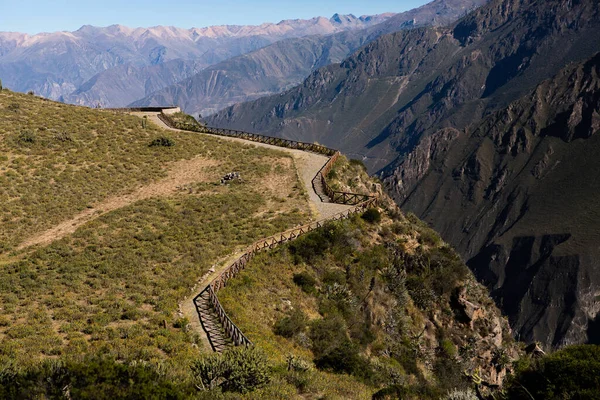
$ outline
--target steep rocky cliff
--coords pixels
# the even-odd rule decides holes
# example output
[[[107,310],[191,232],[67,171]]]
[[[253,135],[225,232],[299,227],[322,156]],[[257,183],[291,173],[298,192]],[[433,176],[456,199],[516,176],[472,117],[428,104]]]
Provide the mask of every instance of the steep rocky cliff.
[[[448,237],[452,237],[479,278],[492,289],[492,294],[510,317],[513,328],[526,340],[536,339],[555,346],[594,340],[591,330],[600,309],[600,265],[597,260],[600,255],[600,212],[597,206],[597,197],[600,192],[600,162],[596,156],[600,148],[600,59],[599,54],[586,62],[569,66],[552,79],[542,83],[530,94],[491,115],[464,131],[440,131],[423,140],[394,170],[385,182],[398,203],[422,216]]]
[[[340,147],[349,156],[362,158],[369,168],[384,178],[393,197],[406,209],[429,221],[450,243],[457,247],[481,279],[494,289],[495,298],[510,317],[519,336],[553,345],[591,340],[598,312],[596,267],[598,214],[593,204],[600,190],[593,155],[598,116],[594,108],[594,55],[600,51],[600,4],[596,1],[494,0],[448,28],[423,28],[382,36],[339,64],[318,70],[300,85],[278,96],[237,105],[213,116],[208,122],[218,126],[243,128]],[[538,93],[550,90],[555,84],[554,99]],[[511,130],[516,119],[523,129]],[[588,93],[588,97],[576,98],[577,93]],[[525,112],[514,111],[518,104]]]

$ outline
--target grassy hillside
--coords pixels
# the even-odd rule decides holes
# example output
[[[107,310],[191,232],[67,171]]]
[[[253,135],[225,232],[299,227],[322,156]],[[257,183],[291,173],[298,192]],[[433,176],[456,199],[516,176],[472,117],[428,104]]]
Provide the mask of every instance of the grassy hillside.
[[[136,117],[64,105],[2,90],[0,94],[0,201],[3,205],[0,214],[0,305],[0,370],[29,368],[45,358],[67,360],[85,356],[102,355],[121,362],[146,362],[154,366],[172,381],[186,380],[189,374],[189,363],[200,354],[198,332],[189,331],[188,322],[177,315],[178,304],[216,261],[258,239],[300,224],[310,218],[306,196],[290,156],[285,153],[191,133],[164,131]],[[75,231],[46,245],[16,250],[23,240],[65,221],[113,198],[120,199],[122,206],[109,212],[93,214]],[[183,187],[152,193],[138,201],[131,194],[162,182],[168,185],[174,171],[196,177]],[[218,178],[233,170],[240,171],[243,181],[221,186]],[[167,137],[174,146],[149,146],[153,139]],[[191,166],[202,170],[198,176],[187,170],[181,160],[192,160]]]
[[[392,206],[380,212],[373,210],[349,220],[333,223],[272,252],[261,254],[218,295],[230,316],[249,338],[268,355],[269,362],[275,367],[271,383],[261,390],[260,395],[270,397],[283,396],[349,398],[371,398],[374,394],[382,398],[437,399],[454,389],[467,391],[472,385],[472,376],[481,376],[487,383],[499,383],[518,353],[507,323],[501,316],[483,286],[479,285],[455,252],[434,232],[412,215],[405,216]],[[374,183],[362,180],[363,167],[342,159],[332,173],[339,186],[368,187]],[[295,364],[311,366],[308,370]]]
[[[272,158],[288,158],[284,153],[262,150],[192,133],[166,132],[150,124],[144,129],[141,119],[133,116],[70,106],[4,90],[0,92],[0,202],[3,206],[0,210],[0,254],[15,248],[25,239],[68,219],[110,197],[133,192],[137,188],[165,177],[174,162],[199,157],[207,162],[207,181],[212,182],[233,169],[239,170],[248,182],[257,182],[257,173],[268,174],[271,162],[258,162]],[[152,140],[162,136],[171,137],[176,145],[172,147],[149,146]]]

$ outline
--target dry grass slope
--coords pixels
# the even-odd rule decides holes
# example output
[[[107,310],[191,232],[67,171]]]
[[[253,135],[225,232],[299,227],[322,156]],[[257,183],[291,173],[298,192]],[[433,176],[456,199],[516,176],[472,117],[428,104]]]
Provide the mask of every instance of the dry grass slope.
[[[64,105],[2,90],[0,94],[0,198],[4,206],[0,212],[0,248],[4,253],[0,266],[0,361],[23,367],[45,358],[70,357],[86,354],[106,354],[123,361],[142,360],[157,365],[172,379],[188,379],[190,361],[200,354],[198,334],[190,329],[188,321],[178,315],[178,304],[216,260],[263,237],[279,232],[306,221],[310,215],[305,192],[300,182],[291,157],[286,153],[192,133],[164,131],[150,124],[144,129],[140,118]],[[244,181],[222,186],[218,178],[233,170],[239,171]],[[165,136],[176,143],[171,147],[148,147],[152,139]],[[17,251],[18,246],[28,240],[41,245]],[[65,231],[51,229],[63,224]]]

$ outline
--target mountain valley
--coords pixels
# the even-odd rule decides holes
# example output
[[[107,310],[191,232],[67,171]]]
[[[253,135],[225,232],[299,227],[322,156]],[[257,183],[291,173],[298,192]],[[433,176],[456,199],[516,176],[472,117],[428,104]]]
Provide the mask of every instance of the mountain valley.
[[[292,139],[314,140],[326,144],[338,144],[345,153],[364,160],[370,171],[382,177],[391,194],[403,208],[425,219],[461,252],[470,265],[491,288],[499,305],[507,312],[520,337],[554,346],[588,340],[588,331],[598,314],[595,253],[596,221],[591,207],[569,202],[570,190],[591,201],[595,196],[596,168],[571,166],[564,160],[559,168],[567,182],[569,172],[579,177],[570,181],[562,200],[557,199],[551,215],[583,214],[590,224],[590,236],[577,225],[566,226],[560,219],[548,223],[549,207],[538,212],[546,220],[543,227],[530,221],[538,239],[529,239],[531,232],[518,233],[518,221],[536,213],[536,204],[548,204],[548,197],[561,182],[541,173],[544,154],[548,165],[561,162],[552,157],[554,151],[537,145],[539,134],[546,127],[562,132],[559,140],[568,143],[570,157],[587,161],[581,152],[595,142],[597,89],[592,57],[600,50],[598,2],[589,1],[573,2],[508,1],[495,0],[448,28],[422,28],[382,36],[339,64],[319,69],[300,85],[278,96],[236,105],[208,118],[208,124],[237,128],[242,126]],[[569,62],[579,66],[579,78],[569,77],[562,85],[579,83],[589,93],[579,99],[577,92],[551,101],[531,94],[544,87],[546,78],[559,80]],[[563,288],[539,288],[543,292],[561,291],[565,300],[558,305],[553,298],[526,291],[558,270],[570,274]],[[580,236],[589,246],[573,238],[565,255],[578,260],[561,267],[567,258],[552,255],[554,247],[572,237]],[[513,123],[518,114],[508,111],[516,100],[526,111],[541,106],[543,111],[530,111],[517,127]],[[527,269],[528,285],[503,271]],[[468,155],[473,133],[485,139],[481,147]],[[546,191],[533,205],[529,194],[534,186]],[[538,170],[526,184],[521,178],[527,161],[529,170]],[[497,239],[502,238],[502,259],[495,251]],[[522,261],[510,263],[512,248]],[[518,253],[523,245],[537,249],[528,253]],[[523,153],[543,151],[528,161]],[[543,262],[550,268],[534,277]],[[570,123],[560,121],[573,115]],[[445,184],[439,176],[448,176]],[[498,112],[502,117],[489,117]]]
[[[366,7],[373,15],[334,14],[331,18],[291,19],[257,25],[226,25],[186,29],[167,26],[144,28],[82,26],[79,30],[31,35],[0,31],[0,356],[0,399],[264,399],[551,400],[600,399],[600,124],[600,3],[596,0],[435,0],[407,12],[377,14],[383,7]],[[212,8],[190,3],[171,8],[172,15],[234,19],[248,5],[233,1],[223,17]],[[296,6],[328,9],[307,3],[279,5],[272,15],[289,18]],[[147,2],[135,17],[165,12],[164,5]],[[124,6],[115,6],[123,23],[136,21]],[[268,0],[257,0],[253,11],[266,15]]]

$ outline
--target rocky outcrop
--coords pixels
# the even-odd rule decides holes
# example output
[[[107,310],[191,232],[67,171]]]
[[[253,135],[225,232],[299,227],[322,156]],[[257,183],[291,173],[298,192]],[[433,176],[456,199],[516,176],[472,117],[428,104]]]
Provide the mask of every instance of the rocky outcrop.
[[[600,105],[600,53],[587,61],[567,68],[550,80],[543,82],[529,95],[511,104],[504,110],[493,114],[462,134],[465,138],[456,141],[449,147],[445,138],[435,134],[423,140],[385,181],[398,202],[422,215],[454,243],[469,260],[468,265],[492,291],[492,295],[510,319],[512,327],[524,341],[539,340],[547,346],[558,346],[595,340],[588,334],[600,310],[597,296],[600,285],[600,276],[595,258],[598,253],[596,227],[600,225],[600,217],[591,206],[598,193],[596,164],[592,157],[600,145],[595,124],[595,114]],[[412,174],[421,178],[405,186],[397,184],[404,177]]]

